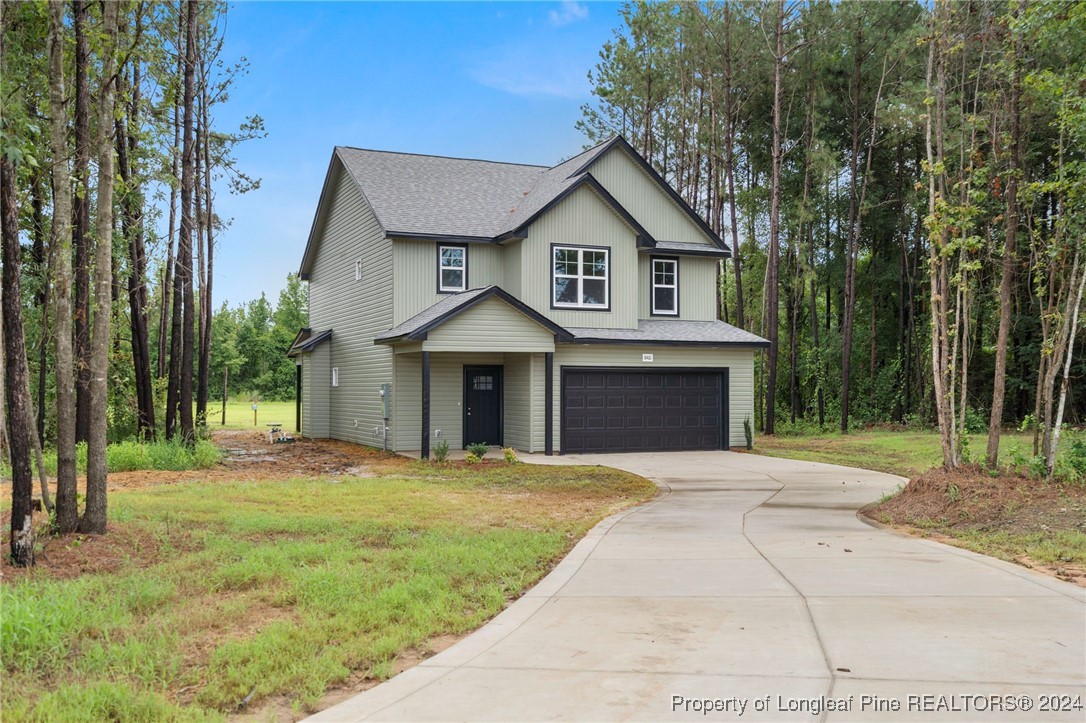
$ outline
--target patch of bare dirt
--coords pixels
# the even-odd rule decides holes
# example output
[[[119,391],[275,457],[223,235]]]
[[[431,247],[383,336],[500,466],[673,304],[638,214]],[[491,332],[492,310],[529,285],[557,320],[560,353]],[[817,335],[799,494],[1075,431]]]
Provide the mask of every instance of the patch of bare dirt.
[[[1005,474],[993,476],[979,466],[969,465],[955,470],[933,469],[910,481],[897,495],[886,501],[865,508],[860,512],[872,519],[910,533],[929,537],[938,541],[963,546],[954,533],[970,532],[1054,536],[1060,532],[1086,533],[1086,487],[1060,484],[1023,476]],[[1021,552],[1012,556],[1013,562],[1086,587],[1086,566],[1077,560],[1060,561],[1056,564],[1040,562]]]

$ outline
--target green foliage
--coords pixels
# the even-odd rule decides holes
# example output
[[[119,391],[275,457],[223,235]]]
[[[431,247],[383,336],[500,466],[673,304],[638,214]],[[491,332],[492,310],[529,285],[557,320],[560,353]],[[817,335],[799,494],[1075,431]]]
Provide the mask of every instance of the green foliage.
[[[481,459],[488,453],[490,446],[484,443],[471,443],[466,446],[466,449]]]
[[[436,444],[435,444],[431,452],[431,458],[434,463],[443,463],[448,460],[449,452],[449,445],[447,441],[443,439]]]
[[[481,461],[482,457],[474,452],[468,451],[465,455],[464,461],[469,465],[475,465]]]
[[[746,416],[743,423],[746,449],[750,450],[753,449],[753,435],[752,431],[751,420],[749,416]]]
[[[509,464],[514,464],[519,462],[519,460],[516,449],[512,447],[506,447],[502,449],[505,462]]]
[[[1086,476],[1086,438],[1072,439],[1064,456],[1064,460],[1069,468],[1082,476]]]

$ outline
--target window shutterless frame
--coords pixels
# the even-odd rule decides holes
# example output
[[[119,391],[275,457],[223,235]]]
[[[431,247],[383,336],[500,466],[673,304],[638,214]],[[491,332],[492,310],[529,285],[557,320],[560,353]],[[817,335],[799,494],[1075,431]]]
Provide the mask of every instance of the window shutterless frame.
[[[596,311],[610,311],[610,247],[565,245],[551,244],[551,308]],[[602,302],[585,302],[593,294],[597,299],[602,293]]]
[[[651,256],[650,260],[649,279],[649,294],[650,312],[652,316],[679,316],[679,261],[678,257]]]
[[[442,243],[437,245],[437,293],[458,293],[468,289],[468,272],[467,265],[468,247],[463,244],[450,244]]]

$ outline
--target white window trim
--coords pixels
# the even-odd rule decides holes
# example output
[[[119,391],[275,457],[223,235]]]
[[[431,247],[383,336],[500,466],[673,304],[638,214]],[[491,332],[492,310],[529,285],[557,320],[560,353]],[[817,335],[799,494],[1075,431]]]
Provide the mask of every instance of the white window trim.
[[[679,268],[678,259],[651,257],[650,276],[650,296],[651,314],[656,315],[678,316],[679,312]],[[669,310],[661,310],[656,308],[656,290],[659,288],[667,288],[674,289],[674,308]],[[658,284],[656,281],[656,270],[655,268],[657,263],[664,263],[673,265],[673,269],[674,284]]]
[[[439,292],[451,292],[456,293],[465,291],[467,287],[467,247],[460,245],[438,245],[438,288]],[[443,251],[447,249],[452,250],[458,250],[462,253],[462,266],[446,266],[443,262]],[[443,279],[443,270],[458,270],[462,272],[461,277],[461,285],[458,287],[445,285]]]
[[[331,370],[331,387],[339,387],[339,371],[338,367],[333,367]]]
[[[551,283],[552,297],[551,301],[554,308],[573,309],[606,310],[610,309],[610,248],[588,247],[565,245],[553,245],[551,255]],[[585,251],[603,252],[605,261],[604,267],[605,271],[603,277],[592,276],[584,277],[583,268],[583,256]],[[604,281],[604,302],[600,304],[588,304],[583,302],[583,282],[584,278]],[[578,252],[577,275],[558,274],[556,270],[556,257],[558,252],[565,250]],[[558,290],[556,280],[559,278],[577,279],[577,297],[579,301],[575,303],[557,301]]]

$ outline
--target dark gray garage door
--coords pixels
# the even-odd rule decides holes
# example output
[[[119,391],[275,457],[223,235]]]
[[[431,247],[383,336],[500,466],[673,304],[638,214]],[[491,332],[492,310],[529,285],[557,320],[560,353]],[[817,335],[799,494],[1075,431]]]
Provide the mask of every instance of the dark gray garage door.
[[[706,450],[727,448],[726,430],[723,421],[727,416],[727,369],[630,371],[609,369],[563,368],[562,373],[562,452],[595,452]]]

